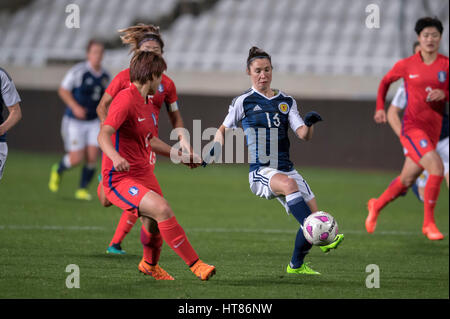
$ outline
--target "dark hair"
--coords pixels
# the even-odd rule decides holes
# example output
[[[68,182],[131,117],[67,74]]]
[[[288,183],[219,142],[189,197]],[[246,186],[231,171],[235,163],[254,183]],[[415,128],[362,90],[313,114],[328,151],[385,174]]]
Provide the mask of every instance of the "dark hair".
[[[250,47],[249,54],[247,60],[247,68],[249,68],[251,63],[253,62],[253,60],[260,58],[267,58],[272,66],[271,60],[271,56],[267,53],[261,49],[255,46],[254,45],[251,49]]]
[[[145,84],[149,80],[151,81],[161,76],[163,72],[168,68],[165,61],[161,55],[151,52],[141,51],[137,51],[132,58],[130,64],[130,82],[134,82],[136,81],[141,84]]]
[[[164,44],[160,34],[160,27],[153,25],[147,25],[142,23],[138,23],[140,24],[123,29],[118,30],[118,32],[123,34],[120,36],[122,43],[130,45],[131,51],[135,51],[139,49],[141,45],[146,41],[143,40],[153,40],[159,43],[161,48],[161,52],[163,52]]]
[[[443,26],[440,20],[436,17],[432,18],[433,17],[424,17],[417,20],[415,27],[415,31],[417,35],[421,35],[420,34],[424,28],[429,27],[435,27],[439,32],[442,36],[443,28]]]
[[[95,45],[99,45],[103,47],[104,47],[104,43],[99,40],[95,39],[90,39],[88,43],[86,48],[86,52],[89,52],[92,46]]]
[[[420,42],[419,41],[415,41],[413,44],[412,50],[413,48],[413,54],[415,54],[415,51],[416,47],[420,45]]]

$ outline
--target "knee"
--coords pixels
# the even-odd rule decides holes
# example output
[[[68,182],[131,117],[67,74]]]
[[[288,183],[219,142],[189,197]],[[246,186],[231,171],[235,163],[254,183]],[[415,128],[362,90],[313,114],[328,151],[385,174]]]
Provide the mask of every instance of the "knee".
[[[404,186],[408,188],[412,186],[414,183],[416,179],[416,178],[408,176],[405,176],[401,178],[400,181]]]
[[[165,220],[170,218],[174,216],[173,212],[168,202],[164,201],[158,208],[158,213],[157,211],[158,216],[157,220]]]
[[[287,195],[298,191],[298,187],[297,183],[294,179],[290,178],[288,178],[284,181],[283,186],[285,195]]]

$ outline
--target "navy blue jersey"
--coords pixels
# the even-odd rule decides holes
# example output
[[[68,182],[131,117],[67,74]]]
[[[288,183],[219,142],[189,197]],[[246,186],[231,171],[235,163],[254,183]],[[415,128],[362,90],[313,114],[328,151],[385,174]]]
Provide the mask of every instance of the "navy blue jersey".
[[[98,73],[93,70],[89,65],[89,63],[85,61],[77,64],[69,70],[62,82],[60,86],[71,92],[77,103],[84,107],[87,111],[86,120],[91,120],[97,118],[96,108],[108,85],[110,80],[110,74],[104,70]],[[71,110],[68,106],[65,113],[67,116],[75,118]]]
[[[269,166],[279,170],[287,172],[293,170],[293,164],[289,158],[289,150],[290,144],[288,136],[288,128],[290,127],[295,132],[298,127],[305,125],[298,112],[296,102],[292,97],[287,95],[280,91],[276,91],[272,98],[268,98],[252,88],[241,95],[235,98],[230,106],[228,114],[224,121],[223,125],[228,128],[235,128],[240,120],[246,136],[250,157],[250,172],[264,166]]]
[[[0,125],[4,122],[3,112],[5,107],[10,107],[15,105],[21,101],[18,93],[15,87],[14,83],[9,75],[4,69],[0,68]],[[6,134],[0,135],[0,142],[6,142]]]

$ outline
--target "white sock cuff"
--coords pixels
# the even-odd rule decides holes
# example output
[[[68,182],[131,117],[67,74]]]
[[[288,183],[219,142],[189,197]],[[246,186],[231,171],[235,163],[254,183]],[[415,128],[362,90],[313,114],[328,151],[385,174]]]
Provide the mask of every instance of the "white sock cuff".
[[[286,202],[288,203],[294,200],[299,201],[302,196],[301,192],[299,191],[292,193],[287,195],[286,198]]]

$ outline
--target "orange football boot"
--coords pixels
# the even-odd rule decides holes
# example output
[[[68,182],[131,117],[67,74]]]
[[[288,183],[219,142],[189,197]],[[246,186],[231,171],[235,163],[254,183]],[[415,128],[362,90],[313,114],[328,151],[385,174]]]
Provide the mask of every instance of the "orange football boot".
[[[438,229],[437,226],[433,223],[429,223],[428,225],[423,227],[422,230],[423,234],[430,240],[441,240],[445,237],[444,236]]]
[[[203,281],[209,280],[216,272],[216,268],[213,266],[205,263],[199,259],[190,269],[197,277]]]
[[[158,265],[153,266],[146,263],[143,258],[138,266],[139,271],[147,275],[153,276],[152,277],[156,280],[174,280],[174,278],[170,275]]]
[[[374,206],[377,200],[376,198],[373,198],[368,201],[367,206],[369,213],[366,219],[365,224],[366,229],[368,233],[372,233],[375,231],[377,219],[379,214],[379,212],[375,210]]]

